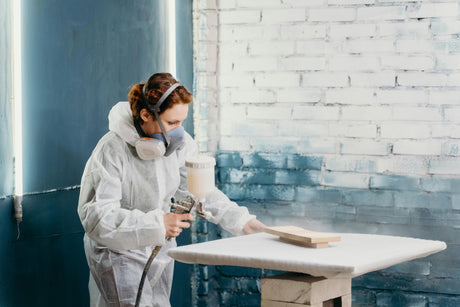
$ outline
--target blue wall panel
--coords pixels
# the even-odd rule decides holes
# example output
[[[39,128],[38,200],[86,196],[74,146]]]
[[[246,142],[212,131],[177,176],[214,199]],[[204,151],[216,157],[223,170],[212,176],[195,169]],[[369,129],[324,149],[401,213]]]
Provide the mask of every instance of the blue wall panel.
[[[193,0],[176,0],[176,66],[177,76],[180,81],[189,91],[193,93],[193,25],[192,10]],[[189,104],[189,114],[187,119],[183,124],[184,128],[194,137],[193,128],[193,104]]]
[[[115,1],[111,0],[95,1],[86,0],[80,1],[38,0],[34,1],[24,1],[23,5],[24,91],[24,161],[25,179],[24,186],[26,193],[79,184],[84,165],[97,141],[108,129],[107,113],[116,102],[127,99],[128,87],[133,84],[146,79],[154,72],[166,70],[167,31],[166,6],[164,1]]]
[[[2,174],[2,179],[0,182],[0,198],[13,193],[13,156],[12,127],[13,123],[12,118],[12,77],[11,50],[12,46],[11,37],[11,5],[9,0],[0,0],[0,87],[0,174]]]
[[[11,293],[14,293],[14,275],[13,266],[14,256],[12,252],[12,244],[16,239],[16,224],[12,222],[13,216],[12,217],[13,209],[13,202],[12,198],[0,199],[0,218],[3,220],[0,223],[0,235],[1,233],[0,242],[0,306],[11,306]]]
[[[10,32],[9,7],[10,1],[0,0],[0,67],[3,73],[0,77],[0,169],[5,180],[0,183],[0,230],[1,236],[0,247],[0,306],[88,306],[88,270],[83,249],[83,230],[77,215],[78,188],[85,163],[99,138],[108,131],[107,111],[118,101],[126,100],[130,85],[146,79],[153,73],[166,70],[167,26],[166,1],[129,1],[113,0],[91,1],[23,0],[23,76],[24,183],[26,196],[23,203],[24,213],[20,239],[16,240],[16,223],[12,216],[12,184],[13,180],[10,109],[8,93],[11,87],[9,38]],[[178,77],[191,90],[192,71],[189,67],[192,55],[191,34],[191,0],[187,0],[189,11],[181,7],[181,25],[178,30],[181,37],[181,61],[178,65]],[[190,291],[190,276],[180,272],[180,278],[174,282],[175,306],[190,306],[190,295],[184,295],[184,291]],[[180,27],[186,27],[188,34],[181,35]],[[185,235],[181,244],[191,242]],[[190,265],[183,270],[190,275]]]
[[[20,240],[11,242],[10,255],[11,272],[10,276],[15,276],[11,280],[13,291],[10,300],[14,306],[88,306],[89,296],[87,288],[89,273],[83,248],[83,230],[76,212],[79,189],[26,196],[23,202],[24,220],[21,224],[21,233]]]

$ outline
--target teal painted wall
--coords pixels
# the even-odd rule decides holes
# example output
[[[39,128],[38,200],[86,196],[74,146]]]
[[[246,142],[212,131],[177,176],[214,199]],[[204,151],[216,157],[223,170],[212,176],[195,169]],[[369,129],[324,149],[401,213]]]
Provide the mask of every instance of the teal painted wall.
[[[452,177],[420,176],[371,175],[368,188],[349,188],[331,185],[332,182],[339,183],[343,180],[342,175],[329,171],[332,166],[323,156],[300,155],[291,153],[232,152],[219,152],[217,156],[217,172],[219,187],[234,201],[245,206],[267,225],[295,225],[320,231],[350,232],[402,236],[445,241],[448,249],[431,256],[404,263],[358,277],[353,279],[353,306],[460,306],[460,258],[460,239],[458,202],[460,179]],[[194,277],[197,287],[196,306],[260,306],[260,278],[275,274],[269,271],[223,266],[201,266]],[[195,241],[200,242],[229,236],[229,234],[208,223],[203,223],[195,235]],[[359,167],[371,165],[362,159]],[[358,166],[349,165],[350,171]]]
[[[164,2],[150,1],[88,1],[67,2],[47,0],[40,1],[24,1],[23,49],[25,50],[23,63],[24,103],[24,188],[26,192],[40,191],[60,187],[66,187],[79,184],[84,165],[98,139],[107,131],[108,123],[107,118],[108,112],[115,103],[121,100],[127,100],[128,86],[146,79],[154,72],[166,70],[167,31],[166,8]]]
[[[9,1],[1,0],[0,63],[2,74],[0,78],[0,126],[0,170],[6,180],[0,184],[0,209],[2,238],[0,242],[0,306],[88,306],[88,271],[83,248],[83,230],[76,213],[81,176],[86,162],[99,138],[108,131],[107,113],[116,102],[127,99],[129,86],[147,78],[153,73],[166,70],[167,34],[166,1],[80,1],[74,2],[53,0],[23,1],[23,105],[24,157],[24,219],[21,225],[21,237],[16,241],[16,225],[12,215],[12,139],[8,91],[11,87],[10,62],[10,42]],[[178,77],[191,89],[191,66],[192,48],[189,30],[191,26],[191,1],[187,4],[190,10],[181,10],[182,19],[178,31],[181,35],[181,63],[178,63]],[[174,288],[190,289],[190,269],[186,267],[187,273],[177,277]],[[176,306],[189,306],[190,296],[176,297]]]
[[[177,77],[182,84],[193,93],[193,18],[192,16],[193,0],[176,0],[176,70]],[[193,116],[193,103],[189,105],[189,115],[187,119],[183,124],[184,128],[194,137]]]

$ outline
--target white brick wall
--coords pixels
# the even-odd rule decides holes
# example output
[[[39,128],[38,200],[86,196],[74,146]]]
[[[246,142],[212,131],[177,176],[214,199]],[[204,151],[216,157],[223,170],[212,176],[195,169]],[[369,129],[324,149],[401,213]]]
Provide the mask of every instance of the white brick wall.
[[[458,0],[235,0],[218,1],[194,0],[195,78],[195,117],[196,135],[202,150],[289,152],[323,155],[337,161],[351,161],[368,160],[375,164],[374,170],[364,168],[364,172],[427,175],[433,174],[460,175],[460,38],[460,10]],[[365,174],[356,180],[345,174],[338,173],[342,181],[333,176],[321,179],[325,185],[341,185],[352,179],[360,186],[368,184]],[[354,169],[339,168],[332,171],[348,172]]]

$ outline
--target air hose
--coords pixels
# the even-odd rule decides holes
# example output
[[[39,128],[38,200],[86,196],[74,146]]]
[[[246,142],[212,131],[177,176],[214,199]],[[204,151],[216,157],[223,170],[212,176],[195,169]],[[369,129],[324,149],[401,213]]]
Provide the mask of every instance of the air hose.
[[[203,209],[203,204],[189,195],[186,199],[176,204],[172,199],[171,208],[171,212],[178,214],[190,213],[190,212],[195,205],[197,206],[196,210],[196,214],[207,221],[212,215],[208,212]],[[152,262],[160,250],[162,246],[155,246],[155,247],[150,256],[144,268],[143,272],[139,286],[135,304],[135,307],[139,307],[140,302],[145,279],[150,268]],[[172,240],[169,237],[165,240]]]
[[[135,307],[139,307],[140,302],[142,294],[142,292],[145,280],[146,277],[152,262],[160,250],[162,246],[155,246],[149,258],[143,271],[143,272],[139,286],[135,304]]]
[[[162,246],[155,246],[144,268],[137,294],[135,305],[135,307],[139,307],[140,302],[145,281],[145,279],[150,268],[152,262],[160,250]],[[190,200],[191,201],[187,201],[181,203],[186,206],[188,206],[187,207],[174,203],[174,200],[172,200],[171,207],[171,211],[174,213],[178,214],[189,213],[191,209],[195,204],[195,203]],[[171,240],[171,238],[167,236],[166,240]]]

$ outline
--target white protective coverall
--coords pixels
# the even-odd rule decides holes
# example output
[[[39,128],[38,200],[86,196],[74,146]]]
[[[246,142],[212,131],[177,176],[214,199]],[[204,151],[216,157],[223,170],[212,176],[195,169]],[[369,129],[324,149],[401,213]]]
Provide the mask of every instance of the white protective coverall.
[[[151,265],[142,293],[141,306],[170,306],[169,299],[172,283],[174,262],[166,253],[169,248],[176,246],[175,238],[169,241],[165,240],[165,228],[162,216],[170,211],[169,205],[172,197],[179,201],[188,195],[186,178],[185,157],[197,154],[197,146],[189,134],[185,133],[185,146],[167,157],[164,156],[155,160],[141,160],[138,156],[134,145],[139,138],[128,102],[120,102],[113,107],[109,115],[109,132],[99,141],[87,163],[82,178],[78,209],[78,213],[85,231],[84,246],[90,273],[89,285],[91,306],[134,306],[138,288],[144,267],[155,245],[163,246]],[[256,217],[232,201],[216,188],[206,199],[204,209],[212,214],[211,222],[218,224],[234,235],[241,235],[243,227],[249,220]]]

